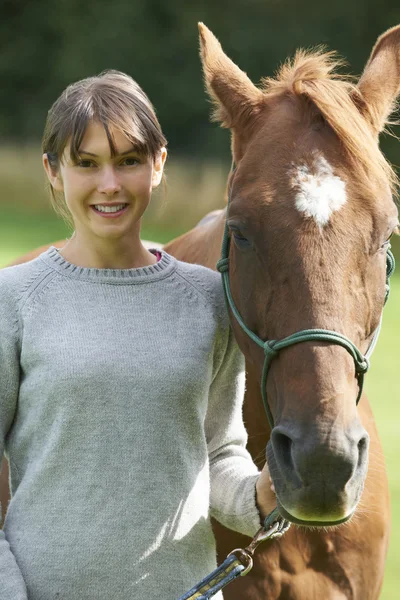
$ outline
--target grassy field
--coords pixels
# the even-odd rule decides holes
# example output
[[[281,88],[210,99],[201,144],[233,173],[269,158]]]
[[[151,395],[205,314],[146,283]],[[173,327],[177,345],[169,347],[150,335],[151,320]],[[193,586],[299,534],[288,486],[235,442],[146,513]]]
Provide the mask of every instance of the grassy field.
[[[366,377],[366,391],[371,402],[383,445],[389,477],[392,509],[392,532],[383,591],[381,595],[381,600],[397,600],[400,596],[399,592],[400,542],[400,473],[399,468],[400,446],[400,411],[398,381],[400,321],[400,277],[393,276],[389,301],[385,308],[383,325],[380,339],[371,361],[371,370]]]
[[[372,359],[371,369],[366,378],[366,391],[372,403],[384,449],[389,476],[392,502],[392,534],[384,586],[380,600],[396,600],[399,596],[398,588],[400,559],[400,473],[397,461],[400,455],[400,407],[397,385],[397,371],[399,367],[400,301],[400,275],[392,278],[392,293],[385,311],[383,328],[379,342]],[[35,158],[36,152],[29,148],[22,151],[22,159],[27,166],[24,178],[19,177],[21,156],[21,151],[15,148],[15,153],[0,149],[0,192],[1,216],[0,227],[0,267],[33,248],[69,236],[69,231],[65,224],[48,209],[48,202],[44,193],[39,161]],[[187,230],[197,222],[207,211],[218,207],[214,199],[221,198],[220,207],[223,203],[225,180],[228,169],[227,165],[215,166],[172,163],[168,170],[168,193],[158,195],[153,201],[143,226],[143,238],[164,242]]]

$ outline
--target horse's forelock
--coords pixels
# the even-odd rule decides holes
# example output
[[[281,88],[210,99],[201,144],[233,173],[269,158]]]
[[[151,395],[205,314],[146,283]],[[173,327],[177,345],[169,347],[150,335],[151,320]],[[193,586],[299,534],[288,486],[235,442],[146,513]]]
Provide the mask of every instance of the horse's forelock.
[[[287,61],[281,68],[275,78],[267,78],[262,80],[262,89],[267,98],[291,95],[295,97],[307,99],[307,103],[299,103],[300,110],[309,111],[309,100],[315,106],[326,122],[337,135],[349,157],[356,168],[361,167],[364,173],[375,177],[379,182],[383,178],[388,180],[392,191],[396,190],[399,184],[396,174],[391,166],[386,160],[380,150],[373,130],[369,125],[359,108],[363,103],[363,99],[357,87],[348,76],[341,75],[336,71],[343,66],[344,62],[337,58],[336,52],[325,52],[320,48],[314,51],[299,50],[292,61]]]

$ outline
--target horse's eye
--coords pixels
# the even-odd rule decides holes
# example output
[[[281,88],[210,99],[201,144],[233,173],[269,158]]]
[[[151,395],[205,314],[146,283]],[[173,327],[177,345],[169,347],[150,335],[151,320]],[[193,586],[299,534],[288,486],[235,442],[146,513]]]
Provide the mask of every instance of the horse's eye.
[[[393,235],[398,235],[399,233],[399,229],[397,226],[388,238],[382,245],[380,249],[382,250],[386,250],[386,251],[391,248],[391,240]]]
[[[400,233],[400,226],[398,223],[389,236],[388,239],[384,242],[380,248],[380,250],[384,250],[386,251],[391,248],[391,239],[393,235],[399,235]]]
[[[236,245],[239,249],[248,249],[252,246],[251,245],[250,241],[245,237],[243,235],[238,229],[232,229],[232,234],[234,241]]]

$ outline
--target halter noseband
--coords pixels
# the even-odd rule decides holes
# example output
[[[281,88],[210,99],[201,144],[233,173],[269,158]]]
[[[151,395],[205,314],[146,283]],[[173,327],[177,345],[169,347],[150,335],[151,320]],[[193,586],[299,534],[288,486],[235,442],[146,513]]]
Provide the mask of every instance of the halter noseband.
[[[271,362],[283,349],[299,343],[310,341],[325,342],[339,345],[346,349],[353,358],[355,365],[355,373],[359,387],[359,391],[356,401],[357,406],[362,394],[365,374],[368,370],[370,365],[369,359],[374,349],[381,329],[382,315],[378,326],[374,333],[369,348],[364,356],[355,345],[345,336],[334,331],[322,329],[306,329],[293,334],[281,340],[268,340],[264,341],[247,327],[235,305],[231,292],[229,278],[229,255],[230,243],[229,230],[226,219],[222,246],[221,257],[216,266],[217,270],[221,273],[225,297],[226,301],[236,320],[243,330],[257,345],[263,349],[265,356],[261,380],[261,391],[264,407],[272,430],[274,426],[273,416],[268,403],[266,391],[266,382]],[[390,287],[389,279],[395,268],[395,260],[389,245],[386,256],[386,286],[385,305],[389,295]],[[228,210],[230,202],[230,193],[228,203]]]

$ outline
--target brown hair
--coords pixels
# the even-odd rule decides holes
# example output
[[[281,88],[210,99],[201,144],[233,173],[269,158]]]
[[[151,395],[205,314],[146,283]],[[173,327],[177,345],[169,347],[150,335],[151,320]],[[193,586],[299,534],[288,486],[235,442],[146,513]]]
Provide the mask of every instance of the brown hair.
[[[92,120],[103,124],[108,140],[112,157],[116,154],[115,144],[110,129],[114,128],[122,132],[132,143],[139,152],[155,159],[162,147],[166,146],[167,141],[163,134],[153,106],[147,96],[140,87],[130,76],[115,70],[107,70],[98,75],[75,82],[67,87],[49,110],[42,140],[42,151],[47,154],[50,166],[55,173],[58,169],[66,146],[70,141],[70,156],[73,161],[79,160],[79,148],[88,125]],[[55,210],[71,224],[71,219],[62,194],[56,194],[52,186],[50,185],[52,203]]]

